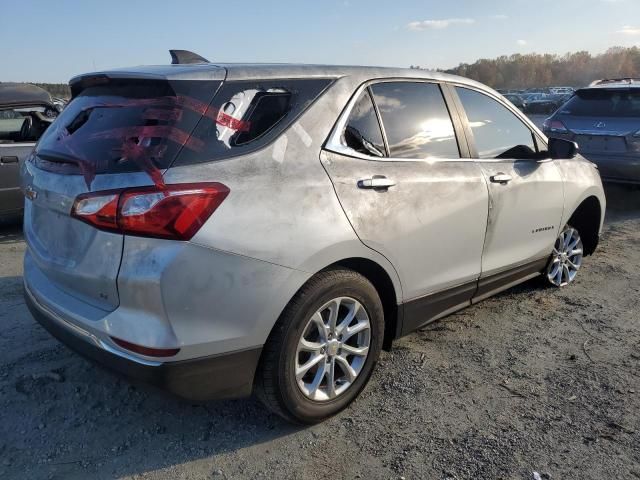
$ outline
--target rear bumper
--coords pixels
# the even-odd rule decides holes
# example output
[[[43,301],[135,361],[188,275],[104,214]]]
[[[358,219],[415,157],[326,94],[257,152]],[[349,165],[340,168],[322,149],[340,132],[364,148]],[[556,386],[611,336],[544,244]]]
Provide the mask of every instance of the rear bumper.
[[[640,154],[635,156],[621,155],[614,155],[592,154],[584,151],[581,155],[597,165],[602,179],[607,182],[632,183],[640,183]]]
[[[172,362],[153,362],[141,361],[112,350],[93,334],[65,320],[39,303],[25,284],[25,301],[34,318],[51,334],[74,351],[106,367],[130,378],[154,385],[186,399],[200,401],[246,397],[251,394],[254,376],[260,356],[261,348],[256,348],[194,359]]]

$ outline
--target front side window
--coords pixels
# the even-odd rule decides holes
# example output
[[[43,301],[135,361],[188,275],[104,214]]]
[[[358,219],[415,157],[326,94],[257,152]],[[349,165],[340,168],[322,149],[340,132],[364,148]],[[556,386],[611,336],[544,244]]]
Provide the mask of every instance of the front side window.
[[[524,159],[535,158],[537,154],[531,130],[507,108],[488,96],[473,90],[460,87],[455,87],[465,111],[473,134],[478,155],[482,159]]]
[[[383,138],[377,116],[368,89],[365,89],[361,94],[350,113],[349,118],[343,133],[342,143],[346,146],[355,151],[362,154],[378,157],[385,157],[385,150]]]
[[[395,158],[421,159],[430,158],[459,158],[460,156],[453,124],[439,86],[437,84],[421,82],[385,82],[376,84],[371,87],[375,103],[379,110],[389,146],[390,157]]]

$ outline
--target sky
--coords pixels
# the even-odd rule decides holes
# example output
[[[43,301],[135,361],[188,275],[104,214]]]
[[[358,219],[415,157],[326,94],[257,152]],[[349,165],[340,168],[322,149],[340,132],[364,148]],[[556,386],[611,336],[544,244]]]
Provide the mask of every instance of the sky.
[[[236,1],[92,0],[0,0],[0,81],[66,82],[75,74],[124,66],[170,63],[170,48],[191,50],[214,62],[287,62],[395,66],[419,65],[426,68],[450,68],[460,63],[516,53],[563,53],[581,50],[599,53],[612,46],[640,46],[640,0],[394,0],[324,0]]]

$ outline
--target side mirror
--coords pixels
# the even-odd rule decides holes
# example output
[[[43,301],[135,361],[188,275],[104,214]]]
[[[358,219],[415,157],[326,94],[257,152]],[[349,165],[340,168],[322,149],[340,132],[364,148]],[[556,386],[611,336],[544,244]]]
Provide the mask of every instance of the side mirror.
[[[548,144],[548,149],[552,159],[571,159],[577,156],[579,152],[579,148],[577,143],[565,139],[557,138],[550,138]]]

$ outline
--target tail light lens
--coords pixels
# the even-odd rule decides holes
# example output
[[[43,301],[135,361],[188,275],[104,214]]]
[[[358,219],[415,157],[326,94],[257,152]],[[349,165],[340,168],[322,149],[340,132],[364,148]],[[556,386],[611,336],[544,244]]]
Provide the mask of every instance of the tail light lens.
[[[543,125],[543,130],[555,133],[568,133],[568,130],[564,124],[560,120],[546,119]]]
[[[221,183],[193,183],[143,187],[87,193],[77,197],[71,211],[71,216],[100,229],[129,235],[178,240],[190,240],[211,215],[219,206],[229,193],[229,189]]]
[[[135,344],[112,336],[110,338],[120,347],[133,352],[152,357],[167,357],[174,356],[181,350],[178,348],[163,349],[147,347]]]

